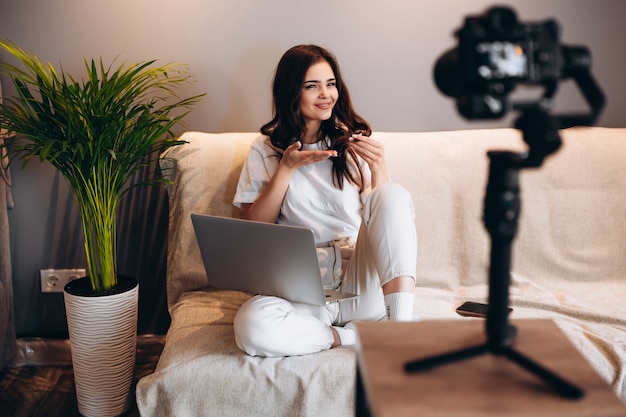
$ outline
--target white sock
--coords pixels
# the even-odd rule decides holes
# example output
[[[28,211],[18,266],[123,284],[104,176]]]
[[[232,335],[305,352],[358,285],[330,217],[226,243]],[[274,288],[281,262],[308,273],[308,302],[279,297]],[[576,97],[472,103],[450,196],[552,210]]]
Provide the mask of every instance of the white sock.
[[[411,292],[394,292],[384,296],[384,300],[387,313],[387,320],[392,321],[411,321],[413,317],[414,294]]]
[[[357,340],[357,333],[355,325],[351,321],[343,327],[337,326],[332,326],[335,330],[339,336],[340,340],[342,346],[355,345]]]

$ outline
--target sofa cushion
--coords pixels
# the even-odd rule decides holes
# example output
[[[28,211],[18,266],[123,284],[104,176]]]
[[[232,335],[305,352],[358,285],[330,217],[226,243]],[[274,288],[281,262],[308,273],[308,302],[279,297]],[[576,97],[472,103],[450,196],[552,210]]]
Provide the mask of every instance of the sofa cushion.
[[[170,148],[164,153],[161,168],[164,178],[174,182],[168,186],[169,208],[169,228],[167,266],[166,274],[168,306],[172,306],[183,292],[208,286],[208,282],[190,218],[192,213],[204,213],[229,217],[241,217],[241,212],[232,203],[240,171],[252,141],[259,133],[227,133],[215,134],[199,132],[187,132],[180,138],[189,142],[185,145]]]

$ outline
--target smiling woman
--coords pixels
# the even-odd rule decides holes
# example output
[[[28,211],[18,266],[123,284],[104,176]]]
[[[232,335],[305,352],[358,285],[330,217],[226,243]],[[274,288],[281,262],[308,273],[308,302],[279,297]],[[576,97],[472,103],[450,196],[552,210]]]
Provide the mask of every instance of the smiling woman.
[[[371,137],[368,123],[355,113],[336,59],[331,52],[317,45],[297,45],[285,52],[276,69],[274,83],[274,118],[260,129],[264,134],[253,143],[242,171],[234,203],[243,208],[245,217],[252,220],[286,224],[312,229],[318,248],[318,258],[326,289],[358,294],[358,299],[321,306],[306,306],[284,298],[256,296],[240,307],[234,319],[235,339],[240,349],[253,356],[287,356],[314,353],[338,346],[354,344],[356,337],[352,320],[381,320],[405,321],[412,319],[413,291],[416,263],[416,240],[411,197],[403,187],[389,181],[383,143]]]

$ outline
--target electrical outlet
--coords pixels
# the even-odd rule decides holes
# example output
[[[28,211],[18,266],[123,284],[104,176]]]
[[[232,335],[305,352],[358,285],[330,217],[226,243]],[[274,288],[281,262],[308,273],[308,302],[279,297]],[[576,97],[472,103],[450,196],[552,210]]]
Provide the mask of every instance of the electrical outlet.
[[[86,269],[77,268],[79,269],[50,269],[40,270],[41,286],[41,292],[63,292],[64,286],[68,283],[76,279],[86,276]]]

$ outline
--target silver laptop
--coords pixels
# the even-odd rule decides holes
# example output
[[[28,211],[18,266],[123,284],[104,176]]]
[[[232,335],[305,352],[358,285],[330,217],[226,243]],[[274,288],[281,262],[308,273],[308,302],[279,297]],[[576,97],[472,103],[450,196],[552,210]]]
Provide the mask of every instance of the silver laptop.
[[[275,296],[291,301],[318,305],[356,298],[357,295],[324,289],[317,256],[316,247],[312,231],[306,228],[197,214],[192,214],[192,221],[210,286],[216,288],[245,291],[250,293]]]

